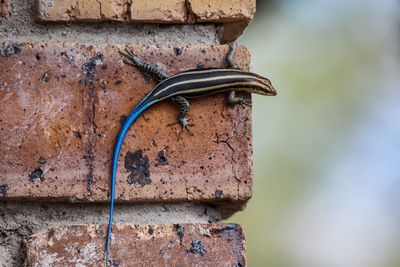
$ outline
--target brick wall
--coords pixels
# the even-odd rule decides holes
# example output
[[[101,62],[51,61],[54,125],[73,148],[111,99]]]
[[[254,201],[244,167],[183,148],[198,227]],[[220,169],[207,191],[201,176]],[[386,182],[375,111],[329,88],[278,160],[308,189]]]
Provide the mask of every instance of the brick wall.
[[[111,158],[114,141],[124,118],[138,101],[155,86],[154,82],[135,68],[124,64],[118,52],[128,47],[147,60],[164,65],[168,73],[172,74],[198,67],[226,67],[225,57],[229,47],[223,43],[235,40],[250,22],[256,8],[253,0],[217,1],[191,0],[152,1],[54,0],[0,0],[0,199],[0,244],[0,266],[42,266],[99,266],[104,260],[105,229],[108,217],[108,198]],[[224,94],[193,100],[190,115],[195,124],[192,128],[193,136],[187,133],[178,139],[179,126],[166,126],[175,120],[178,111],[175,105],[168,102],[162,103],[144,113],[131,128],[122,148],[117,179],[115,227],[111,251],[115,266],[138,266],[151,264],[174,266],[209,265],[242,266],[246,264],[243,228],[239,226],[217,222],[244,208],[252,192],[251,108],[238,106],[226,106]],[[236,63],[246,70],[249,66],[250,55],[245,47],[239,47],[235,56]],[[130,168],[138,159],[146,164],[146,174],[139,175]]]

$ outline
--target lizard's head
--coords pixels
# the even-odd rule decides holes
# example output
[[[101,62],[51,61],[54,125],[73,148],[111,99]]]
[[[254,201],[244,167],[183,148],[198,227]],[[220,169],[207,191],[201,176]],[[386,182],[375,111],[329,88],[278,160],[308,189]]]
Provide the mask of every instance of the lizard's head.
[[[273,96],[277,95],[277,93],[270,80],[266,78],[256,74],[252,74],[255,76],[255,80],[256,82],[253,88],[251,88],[251,92],[254,93],[267,96]]]

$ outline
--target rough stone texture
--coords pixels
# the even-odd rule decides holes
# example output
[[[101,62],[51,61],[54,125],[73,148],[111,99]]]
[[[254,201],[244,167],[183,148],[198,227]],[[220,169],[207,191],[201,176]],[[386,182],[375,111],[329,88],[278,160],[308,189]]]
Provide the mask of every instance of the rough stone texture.
[[[86,21],[104,21],[108,20],[123,21],[128,19],[127,15],[128,1],[124,0],[38,0],[39,11],[38,18],[44,21],[77,21],[81,20]]]
[[[82,21],[95,21],[99,22],[108,21],[141,22],[150,23],[173,24],[214,23],[223,25],[222,33],[220,41],[223,43],[234,41],[241,34],[251,21],[255,12],[255,0],[225,0],[221,1],[199,0],[173,0],[141,1],[119,0],[115,1],[105,0],[38,0],[38,18],[42,21],[67,21],[71,22]]]
[[[243,229],[238,225],[232,224],[172,224],[168,225],[115,225],[111,248],[111,259],[114,266],[217,266],[245,266],[245,245]],[[27,250],[27,266],[100,266],[104,264],[104,244],[106,225],[79,225],[77,226],[62,226],[32,235],[26,242]]]
[[[130,12],[131,16],[130,17],[132,21],[145,22],[168,23],[183,23],[187,22],[188,15],[185,3],[185,0],[165,0],[161,1],[132,1]]]
[[[255,0],[225,0],[221,1],[199,0],[163,0],[149,1],[109,0],[38,0],[38,19],[45,21],[87,21],[96,20],[101,21],[108,20],[145,22],[166,23],[185,23],[208,22],[215,22],[219,23],[243,21],[250,21],[253,17],[255,10]]]
[[[104,204],[88,204],[49,203],[14,202],[0,202],[0,267],[22,267],[26,257],[26,252],[23,246],[23,240],[34,233],[66,224],[105,224],[108,220],[108,205]],[[116,206],[114,219],[114,223],[143,224],[203,223],[215,222],[220,219],[218,212],[211,206],[189,203],[172,204],[164,203],[159,204],[121,205]]]
[[[173,24],[161,27],[157,24],[126,23],[114,22],[90,23],[71,23],[65,22],[49,23],[51,22],[44,23],[37,20],[37,2],[32,0],[19,0],[12,2],[12,8],[9,10],[11,14],[8,20],[4,20],[0,25],[0,41],[10,40],[23,42],[30,41],[42,42],[45,41],[65,41],[70,42],[75,40],[80,43],[109,45],[110,44],[127,44],[150,45],[167,44],[178,45],[210,45],[217,44],[218,40],[216,32],[216,26],[212,24],[177,25]]]
[[[255,0],[223,0],[219,1],[205,0],[187,0],[188,4],[189,13],[195,16],[197,22],[231,22],[244,20],[249,21],[252,19],[255,12]]]
[[[0,0],[0,23],[3,19],[7,19],[9,16],[9,9],[8,0]]]
[[[137,69],[124,63],[118,52],[126,47],[116,45],[101,47],[54,42],[50,43],[27,43],[3,45],[1,61],[0,86],[0,154],[5,156],[0,158],[0,197],[7,199],[41,199],[97,202],[108,201],[109,182],[112,150],[121,122],[137,102],[155,86],[155,82],[150,80]],[[199,201],[223,204],[224,216],[240,208],[251,197],[252,187],[251,109],[237,105],[233,107],[226,106],[225,95],[221,94],[193,100],[190,115],[195,125],[191,129],[193,136],[186,132],[178,139],[180,125],[166,126],[177,119],[178,108],[168,101],[161,103],[147,111],[133,124],[125,140],[120,158],[117,179],[116,197],[119,202]],[[225,65],[226,46],[165,47],[145,46],[130,46],[147,61],[162,63],[171,74],[198,67],[220,67]],[[249,58],[247,50],[242,47],[236,53],[237,63],[247,69]],[[137,173],[134,167],[141,163],[145,172]]]

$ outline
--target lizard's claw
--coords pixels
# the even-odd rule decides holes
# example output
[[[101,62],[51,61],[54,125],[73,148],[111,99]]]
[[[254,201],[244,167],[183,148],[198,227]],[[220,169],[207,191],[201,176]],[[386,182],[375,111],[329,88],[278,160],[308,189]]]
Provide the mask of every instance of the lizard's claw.
[[[228,103],[231,105],[241,104],[239,105],[243,106],[251,106],[252,103],[251,99],[243,97],[238,97],[231,99],[233,98],[228,99]]]
[[[125,63],[130,65],[137,66],[139,58],[132,50],[125,49],[125,51],[126,53],[119,51],[120,54],[126,58],[126,59],[123,60]]]
[[[251,99],[245,98],[241,98],[239,104],[241,104],[243,106],[249,106],[249,108],[252,104],[252,103]]]
[[[187,119],[186,117],[181,119],[180,118],[179,123],[180,123],[182,127],[182,131],[186,130],[190,132],[189,127],[189,126],[193,126],[194,125],[189,123],[189,121],[191,121],[191,119]]]
[[[180,139],[181,134],[186,130],[188,132],[192,135],[194,134],[190,131],[189,127],[194,126],[194,124],[191,124],[188,122],[192,120],[187,118],[182,118],[177,121],[173,123],[166,125],[170,127],[177,124],[181,124],[182,128],[182,129],[178,134],[178,139]]]

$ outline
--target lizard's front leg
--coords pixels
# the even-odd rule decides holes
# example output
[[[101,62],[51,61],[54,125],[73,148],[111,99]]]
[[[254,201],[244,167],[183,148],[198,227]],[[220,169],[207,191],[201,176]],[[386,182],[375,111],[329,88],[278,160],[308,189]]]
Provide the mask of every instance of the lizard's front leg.
[[[247,106],[251,106],[251,99],[245,97],[241,97],[237,96],[235,91],[231,91],[229,94],[228,99],[228,103],[232,105],[237,104],[245,105]],[[234,60],[234,57],[237,46],[237,41],[236,41],[229,44],[229,50],[226,59],[227,62],[229,67],[235,69],[240,69],[236,64]]]
[[[249,106],[251,106],[251,99],[244,97],[242,97],[236,96],[236,92],[235,91],[231,91],[230,93],[229,91],[228,102],[228,103],[232,105],[239,104]]]
[[[154,76],[158,81],[161,81],[169,77],[165,70],[164,70],[159,66],[157,64],[145,62],[136,54],[131,50],[126,49],[126,54],[122,52],[119,53],[124,56],[127,60],[124,60],[124,62],[130,65],[137,67],[142,71]]]

